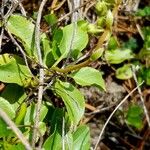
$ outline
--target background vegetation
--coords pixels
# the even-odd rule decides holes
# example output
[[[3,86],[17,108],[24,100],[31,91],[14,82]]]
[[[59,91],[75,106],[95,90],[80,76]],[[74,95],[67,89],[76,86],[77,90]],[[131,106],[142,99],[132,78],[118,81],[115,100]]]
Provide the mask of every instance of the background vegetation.
[[[1,8],[0,33],[0,138],[0,148],[6,150],[12,149],[17,150],[32,149],[55,150],[61,149],[65,150],[112,149],[136,149],[141,150],[150,148],[150,140],[149,136],[150,122],[150,63],[150,3],[148,0],[142,1],[126,0],[65,0],[61,1],[57,0],[22,1],[16,0],[3,0],[0,2]]]

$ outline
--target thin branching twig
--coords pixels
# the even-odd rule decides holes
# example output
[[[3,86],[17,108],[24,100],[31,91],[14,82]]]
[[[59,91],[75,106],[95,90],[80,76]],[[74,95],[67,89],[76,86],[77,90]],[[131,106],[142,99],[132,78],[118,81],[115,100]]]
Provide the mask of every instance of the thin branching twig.
[[[21,141],[24,146],[25,146],[26,150],[32,150],[32,148],[27,140],[22,133],[17,127],[13,121],[11,121],[11,120],[5,112],[0,108],[0,116],[12,130],[16,135],[20,141]]]
[[[84,3],[78,7],[68,13],[60,18],[59,18],[57,22],[60,22],[71,15],[75,12],[77,11],[86,5],[86,4],[91,3],[91,0],[88,0],[88,1]]]
[[[28,70],[29,70],[31,75],[34,77],[34,75],[32,73],[28,64],[27,58],[26,54],[22,48],[12,35],[7,29],[7,32],[11,39],[13,43],[17,46],[21,53],[24,59],[25,63],[28,68]]]
[[[34,147],[35,147],[36,139],[37,139],[37,135],[36,128],[40,127],[39,126],[39,120],[41,108],[43,93],[44,76],[44,70],[45,69],[41,68],[39,70],[39,82],[40,84],[38,92],[38,99],[37,101],[36,112],[34,126],[33,132],[32,145]],[[47,0],[43,0],[41,3],[41,5],[40,5],[37,17],[35,28],[35,43],[37,50],[38,57],[39,63],[42,67],[43,66],[42,55],[40,45],[40,25],[42,13],[44,6],[45,5]],[[40,150],[40,147],[39,148]]]
[[[98,139],[94,148],[94,150],[96,150],[100,141],[101,141],[102,136],[105,130],[105,129],[112,117],[121,105],[127,100],[129,96],[133,94],[144,82],[140,83],[142,84],[136,85],[138,86],[134,88],[125,98],[121,101],[110,115],[106,122],[105,123],[99,135]]]
[[[0,53],[2,52],[1,45],[2,47],[2,42],[4,33],[4,29],[3,25],[1,30],[0,37]],[[2,20],[4,16],[4,10],[5,4],[5,0],[2,0],[1,9],[0,8],[1,16]]]

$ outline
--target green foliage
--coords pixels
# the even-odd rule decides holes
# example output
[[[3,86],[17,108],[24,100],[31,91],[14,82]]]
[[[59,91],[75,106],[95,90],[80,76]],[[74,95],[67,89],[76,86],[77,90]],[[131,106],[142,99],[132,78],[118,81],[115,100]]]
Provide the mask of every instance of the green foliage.
[[[100,69],[92,68],[94,62],[101,60],[106,65],[113,68],[113,73],[117,79],[124,80],[132,78],[132,74],[131,66],[137,63],[140,68],[137,73],[138,79],[140,81],[144,80],[147,85],[150,85],[150,50],[150,27],[143,27],[142,30],[144,37],[143,45],[138,45],[136,38],[129,38],[129,40],[125,42],[117,37],[117,33],[112,35],[115,11],[121,1],[107,0],[98,0],[94,8],[97,15],[94,23],[83,20],[66,25],[66,23],[58,23],[57,17],[57,13],[50,12],[43,17],[52,30],[48,34],[40,32],[40,46],[42,55],[43,67],[39,64],[37,51],[35,47],[35,23],[26,17],[16,14],[12,14],[8,19],[6,25],[6,30],[12,34],[22,47],[25,52],[29,66],[27,66],[16,45],[15,51],[12,53],[14,54],[6,53],[0,55],[0,80],[6,87],[0,91],[0,107],[16,125],[19,125],[21,131],[26,138],[31,143],[33,136],[33,127],[35,120],[37,104],[37,92],[40,85],[39,78],[39,68],[44,68],[44,82],[43,86],[49,87],[44,92],[39,115],[39,126],[37,133],[36,145],[38,145],[42,136],[43,142],[42,149],[49,150],[60,150],[64,147],[65,150],[86,150],[90,149],[90,133],[87,125],[81,125],[80,121],[83,117],[85,109],[85,100],[83,95],[78,88],[86,86],[90,87],[94,86],[101,90],[106,91],[105,81],[102,75],[106,73],[104,68],[103,74]],[[9,129],[6,123],[0,117],[0,148],[6,149],[23,150],[26,148],[22,145],[11,129]],[[126,115],[126,123],[139,129],[143,125],[141,117],[143,113],[142,109],[136,105],[131,105]],[[137,11],[136,15],[143,17],[149,16],[149,6]],[[92,45],[96,43],[96,47]]]
[[[133,54],[131,50],[129,49],[117,49],[113,50],[110,50],[106,51],[105,56],[107,62],[111,64],[117,64],[121,63],[126,60],[131,59],[133,58]]]
[[[73,24],[72,24],[65,26],[63,29],[63,35],[62,39],[60,43],[59,50],[60,48],[61,55],[63,55],[63,58],[66,58],[68,54],[71,50],[71,55],[73,58],[77,58],[80,53],[86,46],[88,42],[88,34],[83,30],[79,27],[74,27],[77,25]]]
[[[54,150],[56,149],[61,150],[62,146],[62,136],[61,138],[62,130],[62,124],[64,113],[62,109],[60,109],[56,108],[53,113],[51,121],[51,133],[52,133],[46,140],[43,146],[45,149],[46,150],[50,150],[48,149]]]
[[[85,103],[84,98],[80,91],[77,89],[71,84],[67,82],[63,82],[59,80],[55,83],[55,86],[54,87],[56,94],[60,96],[64,102],[66,106],[66,108],[68,112],[69,117],[71,121],[75,125],[77,125],[82,117],[84,113],[85,105],[84,107]]]
[[[52,25],[56,24],[57,20],[57,16],[56,18],[55,14],[47,14],[49,15],[45,15],[44,18],[48,24],[52,26]]]
[[[139,81],[144,80],[148,86],[149,84],[150,86],[150,68],[147,68],[143,67],[139,72],[138,76],[139,74],[139,79],[138,77]]]
[[[143,122],[142,123],[142,118],[141,118],[143,114],[143,110],[140,106],[136,105],[131,105],[128,110],[126,117],[126,120],[128,124],[133,126],[139,129],[142,128]]]
[[[128,48],[126,49],[136,50],[136,49],[138,45],[136,39],[131,37],[127,42],[123,43],[123,47]]]
[[[89,67],[84,67],[82,68],[78,71],[75,72],[70,75],[76,82],[78,84],[84,86],[89,86],[93,85],[98,87],[98,88],[106,90],[105,87],[105,83],[102,77],[101,71],[100,73],[98,70],[97,70],[93,68]]]
[[[132,72],[131,65],[129,64],[128,64],[124,65],[124,66],[117,69],[116,72],[116,78],[123,80],[130,79],[132,76]]]
[[[8,83],[15,83],[21,86],[26,86],[24,85],[28,82],[25,81],[32,78],[32,75],[30,73],[28,68],[19,57],[11,56],[9,58],[8,54],[5,54],[0,56],[0,64],[1,62],[0,69],[1,70],[0,77],[0,81]]]
[[[138,9],[136,13],[135,14],[135,15],[143,17],[149,17],[150,15],[150,7],[148,6],[147,6],[142,9]]]
[[[7,27],[8,31],[15,35],[20,41],[24,46],[26,53],[30,56],[34,58],[37,58],[37,55],[36,50],[34,46],[34,28],[35,26],[31,21],[20,15],[11,15],[11,17],[9,19],[7,23]]]
[[[73,134],[73,149],[76,150],[80,150],[78,149],[82,150],[86,150],[84,149],[88,150],[90,148],[90,144],[89,143],[90,137],[89,128],[88,127],[83,125],[84,126],[79,126],[75,132]]]
[[[0,98],[0,105],[1,103],[0,107],[2,110],[6,112],[8,116],[12,119],[15,117],[15,112],[13,107],[8,101],[1,97]]]

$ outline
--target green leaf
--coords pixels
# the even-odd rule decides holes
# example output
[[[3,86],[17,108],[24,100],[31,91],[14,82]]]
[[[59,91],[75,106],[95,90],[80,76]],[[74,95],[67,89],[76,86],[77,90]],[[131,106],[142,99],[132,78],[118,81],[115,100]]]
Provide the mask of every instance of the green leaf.
[[[131,59],[134,57],[131,50],[129,49],[116,49],[114,50],[107,50],[105,54],[106,61],[111,64],[118,64],[126,60]]]
[[[147,6],[142,9],[138,9],[136,13],[137,16],[145,17],[148,16],[146,17],[150,16],[150,6]]]
[[[26,84],[26,80],[30,78],[32,78],[32,76],[29,71],[27,66],[24,65],[23,62],[21,62],[19,57],[12,57],[14,58],[10,58],[12,59],[6,62],[10,62],[8,63],[2,64],[2,61],[0,61],[1,62],[0,67],[1,72],[0,75],[0,81],[8,83],[15,83],[21,86],[24,86]],[[3,58],[9,54],[0,55],[0,60],[5,59]]]
[[[60,49],[61,54],[65,57],[62,58],[65,58],[69,52],[71,47],[71,51],[73,55],[73,52],[77,53],[74,55],[78,56],[79,52],[81,52],[86,46],[88,42],[88,36],[87,32],[84,31],[79,27],[74,24],[71,24],[66,26],[63,29],[63,36],[59,47]]]
[[[143,124],[142,120],[143,110],[140,106],[133,104],[135,105],[131,105],[128,110],[126,118],[128,124],[133,126],[137,128],[141,128]]]
[[[123,80],[130,79],[131,78],[133,74],[132,73],[131,65],[129,64],[125,65],[124,66],[117,69],[116,72],[116,78]]]
[[[101,71],[100,73],[98,70],[97,70],[93,68],[89,67],[84,67],[82,68],[78,71],[71,74],[70,77],[71,77],[75,80],[77,84],[84,86],[89,86],[93,85],[98,87],[98,88],[106,90],[105,85],[105,83],[102,77]]]
[[[135,38],[131,37],[127,42],[123,43],[123,47],[129,49],[136,50],[138,46],[137,40]]]
[[[98,49],[92,53],[92,55],[90,57],[91,60],[94,61],[95,61],[101,57],[104,51],[104,48],[100,48]]]
[[[10,131],[12,130],[8,129],[8,125],[0,118],[0,138],[2,137],[6,137],[12,132]]]
[[[50,45],[50,41],[49,40],[46,36],[47,35],[43,35],[41,41],[43,49],[43,61],[45,66],[49,67],[51,63],[52,60],[51,59],[49,56],[50,52],[51,54],[52,49]]]
[[[141,69],[138,75],[138,78],[141,78],[141,80],[145,80],[146,84],[149,85],[150,85],[150,68],[145,68],[145,67]]]
[[[44,103],[41,105],[41,109],[39,119],[40,123],[39,121],[39,130],[41,134],[41,135],[38,133],[38,136],[36,140],[37,142],[38,140],[42,134],[43,135],[44,135],[46,131],[46,124],[43,122],[42,122],[45,118],[47,114],[48,110],[47,105],[49,105],[49,103]],[[28,106],[27,110],[24,120],[24,125],[33,125],[35,120],[36,107],[35,103],[31,103],[29,107]],[[26,138],[27,136],[29,140],[32,140],[32,130],[29,130],[28,126],[26,129],[26,134],[25,132]]]
[[[81,127],[80,125],[74,133],[73,136],[73,150],[89,150],[90,148],[90,134],[89,129],[86,125],[82,125]]]
[[[36,50],[34,46],[34,31],[35,25],[29,20],[27,18],[20,15],[14,14],[16,15],[11,15],[8,20],[7,23],[6,28],[7,26],[8,31],[15,35],[21,42],[23,45],[27,54],[32,57],[35,58],[37,58],[37,55]]]
[[[89,22],[86,20],[80,20],[77,22],[78,26],[78,28],[79,26],[82,30],[87,31]]]
[[[109,51],[110,50],[113,49],[117,49],[118,45],[118,41],[117,40],[114,36],[112,36],[109,41],[108,46]]]
[[[46,123],[42,122],[39,122],[39,132],[40,130],[39,138],[42,134],[43,137],[45,133],[47,128],[46,127]]]
[[[15,111],[12,105],[5,99],[4,98],[0,97],[0,108],[11,118],[9,119],[13,119],[15,116]]]
[[[5,89],[4,90],[1,94],[0,96],[6,99],[7,99],[8,102],[14,105],[14,103],[16,107],[19,107],[19,104],[17,103],[20,103],[20,105],[27,96],[24,90],[24,88],[16,84],[12,84],[14,83],[6,85]]]
[[[52,115],[51,124],[51,134],[46,140],[43,146],[44,149],[45,147],[45,150],[61,150],[62,144],[62,136],[61,138],[62,130],[62,123],[64,115],[64,113],[63,109],[59,108],[55,108],[55,109]]]
[[[0,98],[0,109],[1,109],[7,114],[10,119],[13,119],[15,116],[15,111],[12,105],[5,99],[1,97]],[[0,118],[0,137],[4,137],[8,136],[11,132],[10,128],[9,130],[7,124],[4,122],[2,118]]]
[[[25,148],[23,144],[21,143],[18,144],[10,146],[10,148],[6,150],[25,150]]]
[[[52,26],[53,25],[57,23],[57,18],[55,14],[47,14],[49,15],[45,15],[44,18],[48,24]]]
[[[29,125],[34,122],[35,116],[36,107],[35,109],[36,105],[33,103],[32,102],[28,108],[27,107],[27,112],[25,118],[24,119],[24,123],[25,125]],[[46,102],[44,105],[44,102],[41,106],[40,119],[39,121],[42,122],[44,119],[48,111],[47,104]]]
[[[55,83],[54,87],[56,94],[60,96],[64,102],[70,119],[76,126],[82,117],[84,113],[85,105],[84,97],[83,96],[79,90],[77,89],[71,84],[67,82],[63,82],[59,80]]]
[[[11,143],[7,142],[9,141],[4,141],[3,144],[3,149],[6,150],[25,150],[25,148],[23,144],[21,143],[16,144],[15,142],[15,144]]]
[[[68,150],[73,150],[73,136],[71,131],[70,131],[66,134],[65,135],[65,149]]]
[[[47,150],[61,150],[62,141],[61,136],[57,131],[56,129],[54,132],[54,133],[47,138],[43,146],[44,149]]]

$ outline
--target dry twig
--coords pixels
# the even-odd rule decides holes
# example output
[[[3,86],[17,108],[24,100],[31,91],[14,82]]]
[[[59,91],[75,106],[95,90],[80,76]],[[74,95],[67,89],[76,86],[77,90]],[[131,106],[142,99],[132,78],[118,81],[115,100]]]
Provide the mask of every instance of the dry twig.
[[[112,117],[121,105],[127,100],[129,96],[133,94],[133,92],[137,90],[143,83],[143,81],[141,84],[137,85],[138,86],[134,88],[125,98],[121,101],[110,115],[106,122],[105,123],[99,135],[98,139],[94,148],[94,150],[96,150],[100,141],[101,141],[102,136],[105,130],[105,129]]]
[[[140,99],[142,103],[144,111],[146,118],[149,128],[150,128],[150,117],[149,117],[147,109],[145,105],[143,96],[142,95],[141,88],[140,87],[136,88],[138,89],[138,92],[140,96]],[[137,86],[138,84],[137,78],[136,75],[135,71],[136,73],[135,68],[136,67],[132,66],[133,77],[136,84]]]

